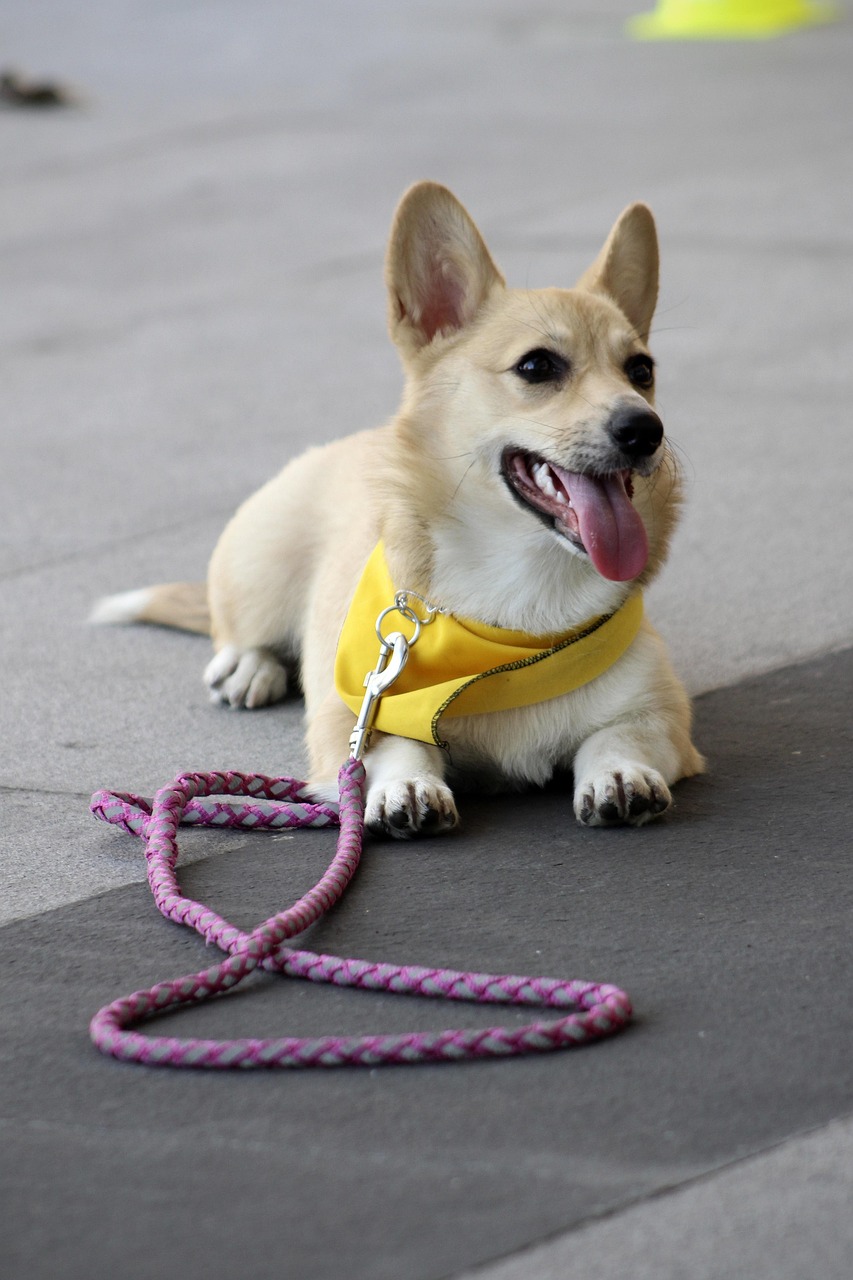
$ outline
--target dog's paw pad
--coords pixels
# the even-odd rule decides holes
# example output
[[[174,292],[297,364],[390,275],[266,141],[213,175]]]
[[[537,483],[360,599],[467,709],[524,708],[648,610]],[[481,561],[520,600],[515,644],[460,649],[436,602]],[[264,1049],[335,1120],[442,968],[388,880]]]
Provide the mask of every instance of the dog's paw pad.
[[[287,673],[283,665],[274,655],[263,649],[239,650],[232,646],[224,646],[208,665],[204,674],[204,679],[209,688],[212,701],[237,708],[256,709],[281,700],[286,695],[288,684]]]
[[[662,776],[655,770],[633,766],[587,778],[578,784],[575,795],[575,813],[582,825],[599,826],[619,824],[642,825],[663,813],[672,803],[671,794]]]
[[[386,834],[398,839],[407,839],[422,835],[438,834],[451,829],[458,824],[458,815],[451,791],[443,783],[430,779],[416,779],[411,781],[393,782],[371,789],[368,794],[365,818],[367,827],[376,834]]]

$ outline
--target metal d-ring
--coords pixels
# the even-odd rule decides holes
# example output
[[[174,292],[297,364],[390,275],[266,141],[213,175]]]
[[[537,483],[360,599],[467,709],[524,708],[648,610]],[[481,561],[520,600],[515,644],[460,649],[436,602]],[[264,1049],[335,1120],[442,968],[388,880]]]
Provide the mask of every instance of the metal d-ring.
[[[390,614],[397,613],[403,618],[414,626],[414,634],[407,638],[409,646],[415,644],[419,637],[424,623],[408,604],[399,604],[395,598],[395,603],[382,611],[376,620],[376,633],[382,645],[386,646],[388,642],[381,629],[384,618]]]
[[[446,612],[439,606],[433,604],[420,593],[408,589],[397,592],[394,598],[394,604],[385,609],[378,617],[376,625],[376,632],[381,643],[385,644],[385,638],[382,633],[381,628],[382,621],[389,614],[395,612],[415,627],[414,634],[409,639],[409,644],[413,645],[418,640],[422,628],[432,623],[437,615]],[[421,618],[409,601],[410,599],[418,601],[425,608],[426,616]]]

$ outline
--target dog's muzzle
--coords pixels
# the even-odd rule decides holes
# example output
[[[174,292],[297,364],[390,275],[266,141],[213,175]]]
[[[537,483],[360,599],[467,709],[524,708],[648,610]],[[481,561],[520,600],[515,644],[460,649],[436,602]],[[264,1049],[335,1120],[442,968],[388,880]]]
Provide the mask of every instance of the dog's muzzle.
[[[510,447],[503,452],[501,473],[513,497],[577,550],[586,553],[602,576],[613,581],[632,581],[645,570],[649,553],[648,539],[642,518],[633,505],[633,473],[630,465],[599,473],[570,471],[540,455]],[[629,458],[621,448],[612,452],[629,463]]]

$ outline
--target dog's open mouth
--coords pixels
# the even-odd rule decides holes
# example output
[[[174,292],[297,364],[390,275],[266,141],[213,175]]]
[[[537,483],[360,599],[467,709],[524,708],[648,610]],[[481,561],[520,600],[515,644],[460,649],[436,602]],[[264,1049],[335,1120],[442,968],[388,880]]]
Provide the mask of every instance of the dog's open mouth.
[[[649,553],[647,534],[641,518],[632,503],[633,488],[631,470],[619,470],[603,475],[570,472],[535,454],[509,447],[503,454],[502,473],[513,494],[577,548],[586,552],[601,576],[614,581],[629,581],[638,576],[646,566]]]

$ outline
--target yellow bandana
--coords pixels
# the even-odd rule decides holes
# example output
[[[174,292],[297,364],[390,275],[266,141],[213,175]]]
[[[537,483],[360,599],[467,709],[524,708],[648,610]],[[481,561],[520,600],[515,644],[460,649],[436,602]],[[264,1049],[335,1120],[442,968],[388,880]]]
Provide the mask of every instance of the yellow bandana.
[[[438,613],[423,629],[400,676],[380,701],[374,727],[386,733],[445,746],[437,733],[439,718],[501,710],[545,701],[579,688],[607,670],[625,652],[638,633],[643,615],[642,594],[636,593],[615,613],[598,617],[576,629],[557,635],[535,636]],[[342,699],[356,715],[362,707],[365,673],[375,668],[378,655],[376,619],[394,601],[395,591],[380,542],[369,559],[355,593],[338,642],[334,684]],[[391,615],[392,623],[382,631],[399,630],[410,636],[412,628]]]

